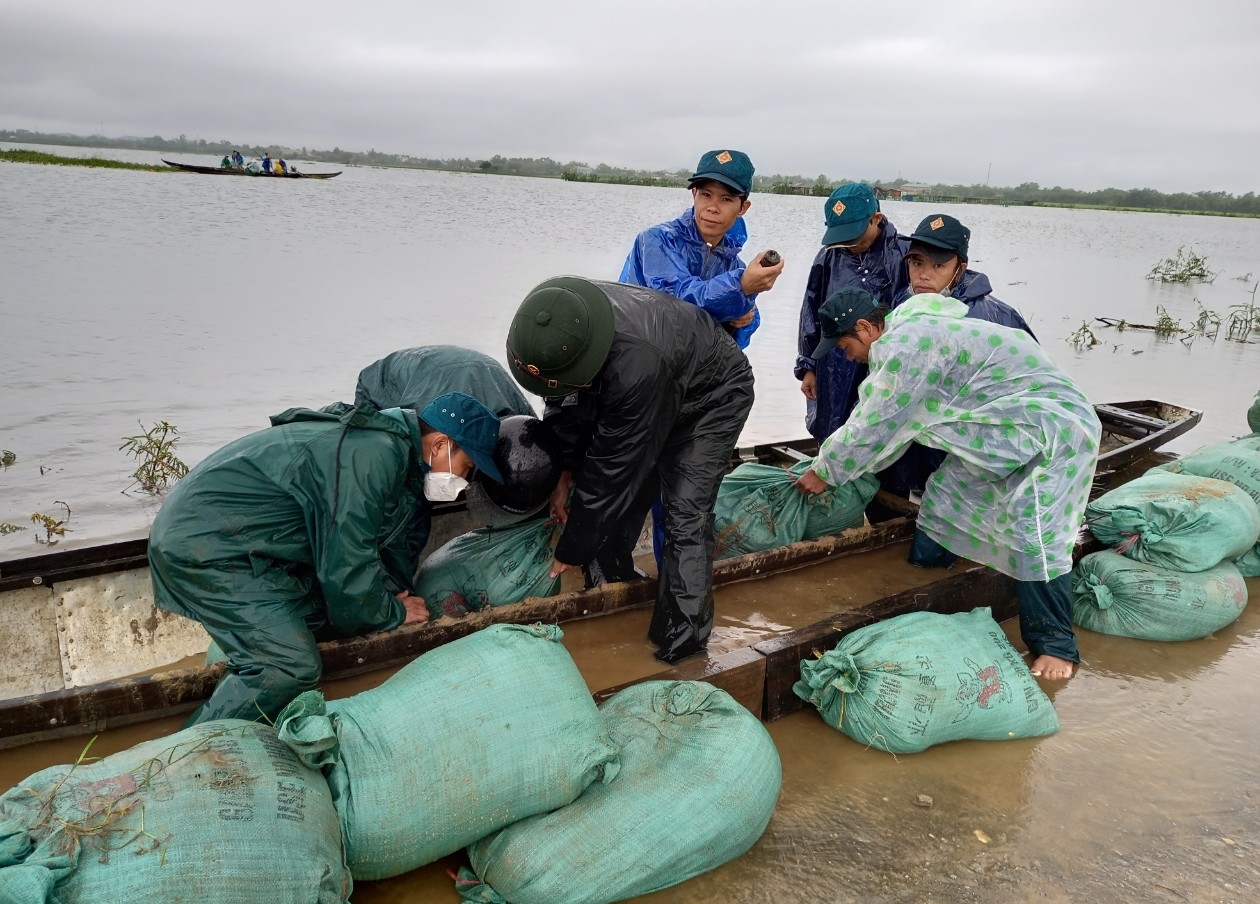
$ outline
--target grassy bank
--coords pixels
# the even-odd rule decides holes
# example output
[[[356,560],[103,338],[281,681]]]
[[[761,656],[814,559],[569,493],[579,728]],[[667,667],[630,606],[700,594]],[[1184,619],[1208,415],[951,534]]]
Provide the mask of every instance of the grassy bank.
[[[69,157],[27,150],[0,150],[0,161],[34,164],[77,166],[148,171],[155,172],[175,172],[173,168],[163,165],[153,165],[124,162],[97,157]]]

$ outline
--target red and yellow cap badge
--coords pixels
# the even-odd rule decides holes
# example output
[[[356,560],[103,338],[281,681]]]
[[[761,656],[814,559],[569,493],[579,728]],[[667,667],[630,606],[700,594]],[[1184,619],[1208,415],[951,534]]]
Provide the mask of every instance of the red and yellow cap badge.
[[[837,200],[832,207],[833,213],[838,217],[842,215],[846,208],[844,204],[841,200]]]
[[[945,224],[943,218],[938,217],[929,223],[929,226],[932,230],[936,230],[944,227]]]
[[[716,157],[717,162],[721,164],[728,164],[734,159],[729,151],[721,151]]]

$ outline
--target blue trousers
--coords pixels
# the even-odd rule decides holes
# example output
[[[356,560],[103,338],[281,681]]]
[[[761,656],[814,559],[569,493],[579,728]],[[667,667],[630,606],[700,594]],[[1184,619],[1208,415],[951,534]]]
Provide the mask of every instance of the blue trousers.
[[[1046,581],[1016,581],[1016,591],[1019,607],[1021,637],[1034,657],[1045,654],[1077,663],[1080,659],[1072,622],[1071,573]],[[947,568],[953,565],[958,557],[916,527],[908,560],[911,565],[930,568]]]

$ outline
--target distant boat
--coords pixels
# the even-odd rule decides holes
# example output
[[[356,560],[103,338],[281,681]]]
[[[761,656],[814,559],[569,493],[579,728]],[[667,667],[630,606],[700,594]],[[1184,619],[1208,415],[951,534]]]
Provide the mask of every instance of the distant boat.
[[[309,173],[296,171],[287,173],[271,172],[254,172],[244,169],[193,165],[174,162],[163,159],[163,163],[184,171],[206,174],[242,176],[253,176],[273,178],[306,179],[328,179],[340,175],[340,171],[329,173]]]

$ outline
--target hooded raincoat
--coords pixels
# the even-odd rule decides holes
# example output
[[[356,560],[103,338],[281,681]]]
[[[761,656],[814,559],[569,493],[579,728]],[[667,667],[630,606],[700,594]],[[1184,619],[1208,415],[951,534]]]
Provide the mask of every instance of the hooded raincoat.
[[[634,523],[636,536],[654,498],[663,502],[666,541],[662,559],[656,607],[649,635],[661,648],[658,657],[670,663],[705,647],[713,621],[712,585],[714,505],[719,485],[753,402],[753,373],[746,357],[716,321],[692,305],[644,288],[596,281],[612,303],[615,332],[605,364],[589,388],[548,404],[544,419],[564,443],[566,468],[576,473],[566,527],[554,552],[560,562],[578,566],[592,560],[604,542],[619,542],[621,526]]]
[[[1036,336],[1030,326],[1016,309],[993,296],[990,279],[984,273],[966,269],[957,284],[947,291],[947,295],[965,303],[968,308],[967,317],[978,319],[1025,331],[1035,340]],[[894,304],[894,308],[899,307],[912,296],[908,286]]]
[[[951,552],[992,567],[1020,581],[1045,582],[1071,572],[1073,543],[1082,521],[1097,458],[1101,427],[1092,406],[1078,387],[1025,332],[966,317],[968,307],[960,301],[933,294],[914,296],[888,315],[884,334],[870,346],[870,372],[849,422],[822,444],[814,469],[828,483],[836,486],[885,467],[913,440],[950,454],[927,483],[917,527]]]
[[[500,418],[516,415],[535,416],[535,412],[518,385],[501,363],[488,355],[473,350],[451,345],[432,345],[398,350],[365,367],[359,374],[355,397],[356,406],[370,405],[379,410],[397,407],[421,411],[438,396],[450,392],[461,392],[479,401]]]
[[[910,240],[898,235],[894,226],[885,218],[881,224],[879,236],[870,249],[858,255],[841,249],[824,247],[815,258],[809,275],[801,309],[798,334],[798,354],[794,370],[795,379],[801,380],[807,372],[816,372],[816,401],[807,401],[806,427],[816,439],[825,439],[845,423],[857,399],[857,388],[868,372],[865,364],[849,361],[838,348],[817,362],[812,356],[821,337],[817,311],[829,296],[842,288],[857,287],[870,292],[879,303],[890,306],[907,290],[908,278],[903,261]]]
[[[1035,333],[1016,309],[992,296],[990,281],[985,274],[967,269],[948,295],[968,305],[967,317],[986,321],[1024,331],[1036,341]],[[943,450],[927,448],[920,443],[913,443],[897,461],[879,474],[881,487],[903,498],[911,492],[921,493],[930,475],[940,466],[946,454]],[[913,295],[908,287],[893,308],[899,307]]]
[[[415,412],[396,409],[380,412],[346,407],[342,415],[294,408],[272,418],[272,427],[234,441],[199,463],[171,491],[153,523],[148,554],[157,606],[201,622],[228,657],[228,673],[192,720],[272,717],[297,694],[315,686],[320,676],[320,661],[312,628],[331,638],[395,628],[403,622],[406,610],[394,594],[414,588],[406,551],[411,512],[393,504],[406,488],[423,500],[422,438]]]
[[[720,324],[737,319],[753,308],[757,295],[744,295],[740,284],[746,264],[738,256],[747,238],[747,228],[742,217],[738,218],[718,246],[710,247],[700,235],[694,221],[694,210],[688,210],[676,219],[650,228],[639,234],[623,267],[619,282],[653,289],[692,304],[707,312]],[[731,331],[739,348],[747,348],[753,334],[760,325],[759,310],[750,325]]]

